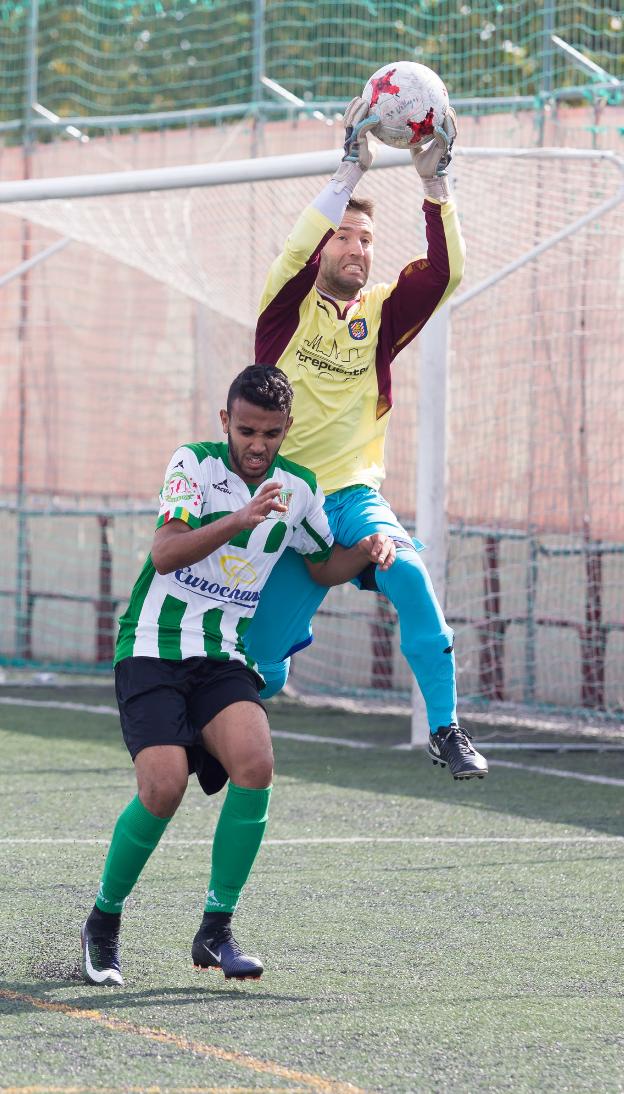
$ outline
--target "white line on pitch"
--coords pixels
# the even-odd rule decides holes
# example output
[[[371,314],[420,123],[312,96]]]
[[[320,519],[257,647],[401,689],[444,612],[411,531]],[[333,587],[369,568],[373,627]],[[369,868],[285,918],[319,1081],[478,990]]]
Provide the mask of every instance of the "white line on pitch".
[[[43,700],[23,699],[15,697],[3,696],[0,699],[0,704],[55,709],[69,710],[88,713],[111,715],[118,716],[118,709],[107,705],[91,705],[78,703],[57,701],[53,700]]]
[[[318,735],[305,734],[289,731],[271,730],[272,737],[275,737],[305,742],[331,744],[349,748],[358,749],[388,748],[387,746],[379,745],[369,742],[344,738],[326,737]]]
[[[509,761],[497,760],[489,760],[491,765],[564,778],[570,778],[592,783],[624,787],[624,779],[620,779],[612,777],[573,772],[555,768],[550,768],[537,765],[522,764]]]
[[[541,836],[456,837],[310,837],[263,840],[263,846],[384,844],[435,845],[494,844],[602,844],[607,843],[620,844],[624,843],[624,836],[608,836]],[[111,840],[102,838],[39,837],[0,838],[0,845],[108,845]],[[211,845],[213,840],[208,838],[183,840],[165,839],[159,844],[159,848],[200,846]]]
[[[624,780],[605,776],[593,775],[534,765],[528,765],[499,760],[490,760],[490,765],[511,768],[523,771],[605,785],[624,786]],[[93,706],[85,704],[47,700],[27,700],[19,698],[1,696],[0,704],[56,709],[64,709],[89,713],[118,716],[117,708],[103,705]],[[328,737],[284,731],[272,731],[272,735],[277,738],[296,740],[302,742],[328,744],[355,749],[366,749],[379,748],[383,750],[395,750],[397,746],[385,746],[351,739]]]
[[[14,697],[0,697],[0,704],[63,710],[96,714],[118,716],[118,709],[107,705],[92,705],[69,702],[56,701],[23,699]],[[328,743],[356,749],[368,749],[380,747],[372,743],[343,738],[329,738],[321,736],[285,731],[272,731],[272,735],[276,737],[314,743]]]

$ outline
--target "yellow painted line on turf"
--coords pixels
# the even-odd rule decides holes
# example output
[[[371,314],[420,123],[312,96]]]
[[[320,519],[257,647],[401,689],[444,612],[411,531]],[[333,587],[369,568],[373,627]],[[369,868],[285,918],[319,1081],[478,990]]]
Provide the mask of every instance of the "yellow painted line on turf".
[[[152,1085],[143,1086],[104,1087],[88,1086],[55,1086],[37,1085],[33,1086],[22,1086],[0,1087],[0,1094],[307,1094],[307,1088],[295,1087],[242,1087],[238,1086],[216,1087],[164,1087]]]
[[[268,1087],[214,1087],[164,1087],[151,1085],[145,1086],[126,1086],[120,1087],[72,1086],[68,1087],[38,1085],[34,1086],[22,1086],[0,1087],[0,1094],[307,1094],[307,1088],[274,1086]]]
[[[67,1004],[40,999],[27,994],[0,988],[0,997],[19,1002],[26,1002],[36,1008],[59,1013],[71,1018],[86,1020],[113,1031],[132,1034],[155,1042],[169,1044],[179,1049],[201,1055],[257,1072],[296,1083],[320,1094],[366,1094],[361,1089],[350,1083],[325,1078],[319,1075],[298,1071],[269,1060],[263,1060],[189,1039],[167,1031],[144,1026],[107,1015],[97,1010],[80,1009]]]

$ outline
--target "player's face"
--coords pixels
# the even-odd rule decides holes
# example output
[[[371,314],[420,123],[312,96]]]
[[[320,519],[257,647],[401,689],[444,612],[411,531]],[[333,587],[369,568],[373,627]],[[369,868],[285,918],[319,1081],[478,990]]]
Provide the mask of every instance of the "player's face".
[[[233,470],[247,485],[260,484],[264,479],[293,420],[285,412],[264,409],[239,398],[232,402],[230,415],[224,410],[219,411],[224,432],[227,436],[230,461]]]
[[[368,279],[373,255],[373,227],[371,219],[365,213],[348,209],[339,228],[322,250],[317,285],[322,292],[342,300],[352,300],[365,285]]]

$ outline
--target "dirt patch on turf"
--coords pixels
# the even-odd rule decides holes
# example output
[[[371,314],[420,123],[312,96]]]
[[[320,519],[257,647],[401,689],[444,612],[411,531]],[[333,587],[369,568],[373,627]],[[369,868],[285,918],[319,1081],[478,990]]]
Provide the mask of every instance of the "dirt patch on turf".
[[[41,981],[63,981],[78,982],[82,981],[82,974],[79,964],[59,961],[46,961],[32,967],[30,971],[35,979]]]

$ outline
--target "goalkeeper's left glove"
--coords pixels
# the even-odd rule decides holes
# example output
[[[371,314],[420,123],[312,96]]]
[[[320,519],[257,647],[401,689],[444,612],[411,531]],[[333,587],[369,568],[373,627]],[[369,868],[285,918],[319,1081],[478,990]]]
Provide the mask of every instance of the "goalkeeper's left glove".
[[[343,119],[345,127],[345,139],[343,159],[332,178],[335,191],[347,190],[351,194],[363,173],[371,167],[375,151],[368,143],[368,133],[381,121],[378,115],[369,113],[369,105],[364,99],[358,96],[351,101],[346,110]]]
[[[415,167],[421,178],[425,196],[433,198],[443,203],[449,200],[450,195],[448,183],[447,168],[451,160],[452,146],[457,135],[456,114],[453,108],[449,107],[441,126],[436,126],[432,140],[423,147],[410,148],[410,153]]]

